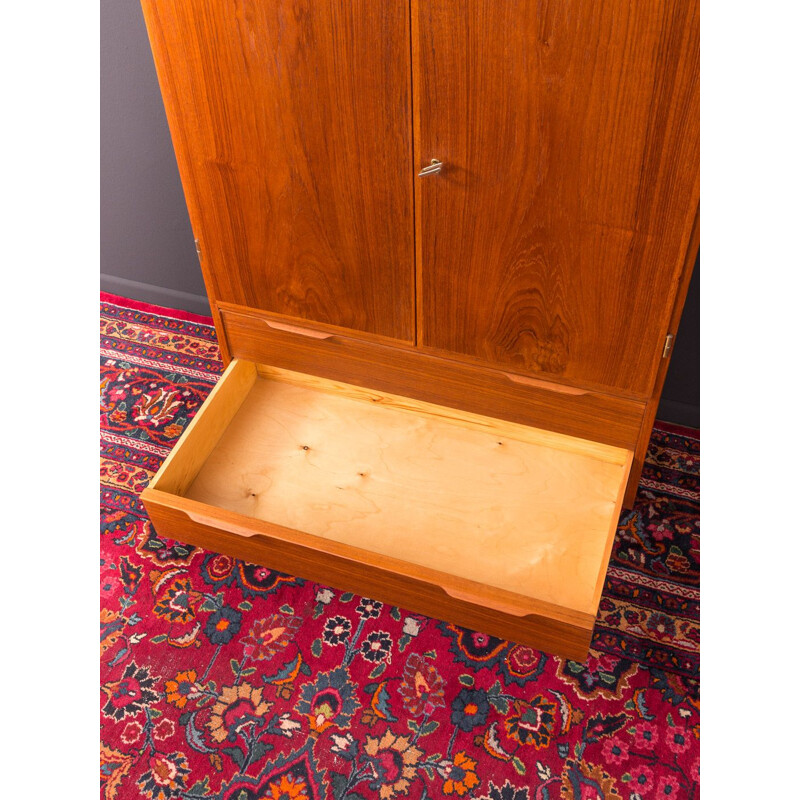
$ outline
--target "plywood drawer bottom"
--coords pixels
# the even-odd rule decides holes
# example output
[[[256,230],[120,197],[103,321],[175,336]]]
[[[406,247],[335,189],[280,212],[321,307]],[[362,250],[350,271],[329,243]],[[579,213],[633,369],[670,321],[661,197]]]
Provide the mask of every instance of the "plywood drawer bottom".
[[[165,535],[488,633],[583,661],[588,649],[632,456],[631,451],[237,359],[233,361],[142,497],[157,531]]]

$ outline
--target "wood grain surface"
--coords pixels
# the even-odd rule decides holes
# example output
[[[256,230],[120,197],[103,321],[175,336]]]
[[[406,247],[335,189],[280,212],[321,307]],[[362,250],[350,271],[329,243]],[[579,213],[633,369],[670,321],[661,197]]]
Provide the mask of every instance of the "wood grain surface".
[[[414,275],[409,22],[408,4],[394,0],[356,0],[326,3],[311,0],[208,2],[204,0],[142,0],[144,12],[194,232],[200,243],[204,274],[212,302],[226,301],[410,341],[414,341]]]
[[[471,415],[462,421],[457,412],[312,378],[272,370],[262,371],[187,491],[187,498],[295,530],[593,615],[606,567],[605,554],[616,528],[620,497],[630,463],[631,452]]]
[[[699,199],[699,29],[697,0],[657,0],[635,3],[528,0],[451,2],[447,0],[412,0],[415,152],[417,170],[435,157],[446,164],[441,174],[416,179],[418,341],[423,347],[472,356],[513,369],[606,386],[650,397]]]

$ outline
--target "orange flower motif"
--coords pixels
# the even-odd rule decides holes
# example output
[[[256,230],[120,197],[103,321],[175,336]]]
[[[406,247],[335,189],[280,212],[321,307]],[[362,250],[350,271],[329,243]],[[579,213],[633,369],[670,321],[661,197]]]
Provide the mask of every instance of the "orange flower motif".
[[[170,703],[181,709],[185,707],[188,700],[201,696],[202,691],[196,681],[196,670],[187,670],[177,674],[174,679],[165,681],[166,700]]]
[[[168,755],[156,753],[149,758],[149,771],[145,773],[136,781],[142,791],[141,795],[151,800],[167,800],[181,794],[185,786],[185,780],[189,772],[187,760],[184,754],[180,752],[175,752]]]
[[[272,800],[308,800],[309,797],[307,784],[303,779],[290,774],[285,774],[280,776],[280,780],[270,784],[267,789],[267,793],[263,796]]]
[[[180,787],[176,779],[179,774],[177,766],[175,763],[166,757],[160,756],[155,756],[150,759],[150,764],[153,775],[153,782],[160,786],[163,786],[173,790]]]
[[[421,750],[411,744],[409,736],[397,736],[388,729],[380,739],[366,736],[364,750],[370,758],[370,764],[374,778],[380,782],[379,800],[388,800],[398,794],[405,794],[412,779],[416,776],[417,770],[416,766],[423,754]]]
[[[121,629],[125,620],[120,621],[121,616],[118,612],[103,608],[100,613],[101,629],[101,655],[113,646],[122,635]]]
[[[181,426],[175,423],[168,425],[164,428],[164,434],[169,437],[174,437],[176,438],[180,436],[183,430]]]
[[[453,765],[449,772],[449,774],[443,785],[443,792],[448,795],[455,793],[460,797],[467,793],[469,790],[477,786],[480,782],[475,771],[476,761],[468,757],[464,751],[460,751],[454,756]]]
[[[253,688],[249,683],[244,683],[239,686],[224,687],[211,711],[211,715],[207,724],[212,739],[219,743],[226,740],[233,741],[238,735],[242,727],[263,718],[271,708],[272,703],[262,701],[262,688]]]

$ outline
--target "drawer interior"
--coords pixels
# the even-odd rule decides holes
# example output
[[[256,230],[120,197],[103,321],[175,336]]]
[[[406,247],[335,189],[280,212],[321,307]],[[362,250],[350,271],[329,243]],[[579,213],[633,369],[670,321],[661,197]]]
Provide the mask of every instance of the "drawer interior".
[[[416,574],[453,576],[467,586],[484,586],[489,596],[526,598],[590,616],[596,613],[632,456],[628,450],[244,361],[233,362],[151,485],[151,489],[182,497],[211,517],[221,508],[231,520],[267,522],[276,532],[299,531],[320,551],[341,552],[344,545],[381,563],[406,564]]]

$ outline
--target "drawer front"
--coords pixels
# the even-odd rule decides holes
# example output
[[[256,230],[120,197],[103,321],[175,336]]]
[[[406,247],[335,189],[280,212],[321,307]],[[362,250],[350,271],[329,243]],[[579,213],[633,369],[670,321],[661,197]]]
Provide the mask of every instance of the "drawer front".
[[[623,448],[634,449],[640,433],[645,407],[644,401],[536,379],[428,354],[347,336],[333,328],[303,326],[253,312],[241,312],[222,305],[221,310],[225,338],[234,357],[392,393]]]
[[[141,498],[160,534],[501,637],[581,660],[588,650],[632,456],[631,451],[360,387],[246,361],[233,361]]]
[[[392,564],[367,552],[350,552],[345,555],[292,541],[292,532],[148,488],[141,496],[155,528],[180,541],[274,569],[344,591],[349,591],[412,611],[580,661],[586,660],[596,617],[538,603],[538,612],[525,613],[523,598],[501,598],[502,592],[447,576],[413,575],[409,564]]]

